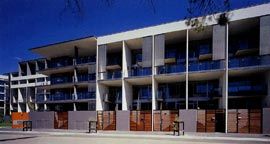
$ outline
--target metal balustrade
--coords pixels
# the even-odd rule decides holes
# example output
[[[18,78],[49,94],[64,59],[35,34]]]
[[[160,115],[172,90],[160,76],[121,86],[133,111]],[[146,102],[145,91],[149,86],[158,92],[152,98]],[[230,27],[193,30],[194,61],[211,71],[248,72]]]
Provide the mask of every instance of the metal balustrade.
[[[69,66],[73,65],[73,61],[72,58],[61,58],[63,59],[58,59],[52,60],[48,62],[48,68],[57,68],[62,67]]]
[[[158,66],[158,72],[156,73],[161,74],[176,73],[180,72],[184,72],[185,70],[185,65],[183,64],[173,64],[175,65],[170,65]]]
[[[73,100],[74,98],[75,97],[71,94],[67,93],[61,93],[59,94],[54,94],[46,95],[46,101],[56,101],[69,100]]]
[[[252,66],[259,66],[270,65],[270,55],[266,55],[264,56],[251,56],[235,58],[230,58],[229,61],[229,68],[245,67]]]
[[[77,92],[77,99],[81,99],[79,100],[84,99],[95,99],[96,97],[96,92],[92,91],[94,92]]]
[[[197,62],[199,61],[194,62],[190,62],[189,65],[189,69],[187,70],[192,71],[198,71],[211,70],[220,69],[224,68],[224,61],[220,60],[216,60],[218,61],[209,61]]]
[[[149,67],[140,68],[142,67],[138,68],[132,68],[129,72],[129,76],[143,76],[152,75],[152,69],[153,68]]]
[[[85,57],[81,57],[76,59],[76,64],[80,64],[91,63],[95,63],[96,61],[96,57],[94,56],[89,56]]]
[[[234,82],[229,82],[228,87],[228,92],[230,96],[235,96],[252,95],[266,95],[267,93],[267,85],[262,83],[249,81],[238,81]]]
[[[70,76],[61,76],[57,77],[52,77],[51,76],[50,81],[52,85],[57,84],[68,83],[72,83],[73,81],[72,82],[72,77]]]
[[[95,74],[80,74],[76,76],[78,77],[77,78],[78,82],[88,81],[92,81],[96,80],[96,78]]]
[[[118,79],[122,77],[122,72],[120,71],[113,71],[105,73],[107,74],[107,79]]]

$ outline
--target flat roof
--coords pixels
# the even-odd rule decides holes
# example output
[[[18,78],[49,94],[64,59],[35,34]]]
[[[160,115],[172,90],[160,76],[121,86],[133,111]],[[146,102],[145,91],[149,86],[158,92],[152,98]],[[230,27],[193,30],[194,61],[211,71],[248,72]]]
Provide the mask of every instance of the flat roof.
[[[147,27],[118,33],[97,37],[97,44],[99,45],[112,43],[121,41],[126,40],[130,40],[134,39],[139,38],[156,35],[166,33],[186,30],[192,28],[186,25],[186,20],[182,20],[178,21],[152,26]],[[233,10],[228,12],[230,21],[234,21],[251,18],[263,16],[268,15],[270,15],[270,3],[265,3],[267,4],[263,4],[244,8]],[[206,25],[215,25],[217,24],[216,20],[212,19],[213,20],[206,19]],[[217,16],[222,13],[216,13],[218,14],[214,14],[212,15]]]
[[[78,47],[78,51],[80,56],[89,55],[94,54],[96,51],[96,37],[92,36],[87,36],[89,37],[86,37],[70,40],[52,44],[47,45],[38,47],[32,48],[29,50],[31,51],[42,56],[43,57],[49,58],[65,56],[73,56],[74,54],[74,48],[75,46]]]

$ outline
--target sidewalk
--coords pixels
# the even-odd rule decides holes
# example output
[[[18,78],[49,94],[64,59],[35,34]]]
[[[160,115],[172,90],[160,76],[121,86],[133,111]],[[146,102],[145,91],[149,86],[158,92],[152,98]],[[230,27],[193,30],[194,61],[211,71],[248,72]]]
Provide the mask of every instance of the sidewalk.
[[[194,133],[186,132],[185,135],[175,136],[170,132],[149,132],[127,131],[98,131],[98,133],[93,133],[89,134],[86,130],[68,130],[46,129],[35,129],[32,131],[23,132],[21,129],[1,128],[0,129],[0,135],[3,134],[10,134],[31,135],[36,135],[47,136],[45,135],[54,136],[65,136],[86,137],[109,137],[130,138],[134,138],[155,139],[187,139],[208,140],[228,140],[245,141],[249,141],[270,142],[270,137],[269,135],[257,134],[243,134],[231,133],[227,134],[221,133]]]

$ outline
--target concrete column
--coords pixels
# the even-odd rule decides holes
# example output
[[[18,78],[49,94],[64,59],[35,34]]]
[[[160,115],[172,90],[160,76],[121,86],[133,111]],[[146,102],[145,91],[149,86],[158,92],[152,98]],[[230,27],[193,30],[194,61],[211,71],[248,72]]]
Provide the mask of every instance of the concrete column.
[[[213,60],[224,60],[225,58],[226,39],[226,26],[216,25],[214,25],[213,28],[213,39],[212,43],[213,51]]]
[[[186,110],[188,110],[188,96],[189,98],[188,93],[188,84],[189,80],[188,75],[188,69],[189,61],[188,63],[189,58],[188,53],[189,55],[189,29],[187,29],[186,32],[186,72],[185,77],[186,91],[185,89],[186,97],[186,103],[185,101],[186,105]]]
[[[228,64],[229,56],[228,58],[229,53],[228,49],[230,48],[228,46],[229,42],[229,25],[227,22],[226,27],[226,38],[225,36],[226,40],[226,45],[225,60],[225,80],[224,84],[225,84],[224,88],[225,90],[224,89],[225,98],[224,96],[225,102],[225,133],[229,132],[228,131]]]
[[[106,106],[104,102],[104,98],[105,94],[109,93],[108,92],[108,88],[102,84],[98,83],[97,82],[96,91],[96,110],[106,110]]]
[[[263,108],[263,115],[262,113],[263,117],[262,130],[263,134],[269,134],[270,132],[270,122],[269,124],[270,118],[270,108]]]
[[[128,74],[131,67],[131,50],[130,50],[125,42],[125,41],[122,42],[123,46],[123,53],[122,57],[123,55],[122,60],[123,60],[122,63],[123,67],[122,69],[123,77],[128,77]]]
[[[106,77],[105,78],[106,74],[103,72],[106,72],[107,58],[107,46],[105,45],[100,45],[99,47],[98,45],[97,52],[97,71],[98,77],[96,78],[101,79],[105,79]]]
[[[152,110],[157,110],[157,102],[156,97],[158,93],[158,83],[157,82],[153,77],[152,82]]]
[[[122,83],[122,110],[131,110],[132,108],[133,95],[132,90],[132,85],[127,82],[128,81],[123,80]]]
[[[266,15],[268,16],[264,16],[260,17],[260,55],[265,55],[270,54],[270,47],[269,49],[270,45],[270,15]]]
[[[27,71],[27,75],[31,75],[31,72],[30,67],[28,62],[26,63]]]
[[[265,82],[267,86],[267,94],[263,100],[263,106],[266,108],[270,108],[270,71],[266,73],[265,78]]]
[[[76,103],[73,103],[73,111],[77,111]]]

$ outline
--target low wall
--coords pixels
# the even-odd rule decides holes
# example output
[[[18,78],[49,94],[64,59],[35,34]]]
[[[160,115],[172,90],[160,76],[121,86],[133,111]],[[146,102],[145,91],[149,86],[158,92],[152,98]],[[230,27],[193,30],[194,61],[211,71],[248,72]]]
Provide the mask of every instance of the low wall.
[[[130,111],[116,111],[116,130],[119,131],[129,131],[130,129]]]
[[[270,134],[270,108],[263,108],[263,120],[262,125],[263,123],[262,127],[263,125],[263,131],[262,129],[264,135],[265,134]]]
[[[97,118],[97,112],[95,111],[69,111],[68,114],[68,129],[73,129],[84,130],[88,130],[89,124],[89,120],[95,120],[96,122]]]
[[[32,122],[32,127],[38,129],[53,129],[54,127],[54,112],[30,112],[29,115],[30,119]]]
[[[197,110],[179,110],[180,120],[180,121],[184,121],[185,131],[186,132],[196,132],[197,130]]]

